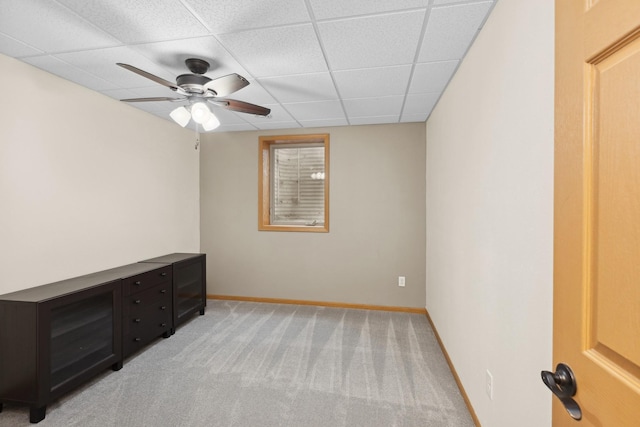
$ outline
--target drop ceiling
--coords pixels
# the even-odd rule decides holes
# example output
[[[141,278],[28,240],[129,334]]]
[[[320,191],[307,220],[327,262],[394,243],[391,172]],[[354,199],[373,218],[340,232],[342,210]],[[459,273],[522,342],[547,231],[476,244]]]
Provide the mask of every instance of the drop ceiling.
[[[2,0],[0,19],[0,52],[115,99],[172,96],[171,90],[117,66],[117,62],[126,63],[173,82],[178,74],[189,73],[183,60],[193,57],[205,59],[212,65],[206,75],[212,79],[236,72],[248,79],[251,84],[228,97],[271,108],[271,115],[267,118],[213,108],[222,125],[215,131],[233,131],[409,122],[425,122],[493,8],[495,0],[101,0]],[[128,104],[170,121],[169,112],[177,106],[172,101]]]

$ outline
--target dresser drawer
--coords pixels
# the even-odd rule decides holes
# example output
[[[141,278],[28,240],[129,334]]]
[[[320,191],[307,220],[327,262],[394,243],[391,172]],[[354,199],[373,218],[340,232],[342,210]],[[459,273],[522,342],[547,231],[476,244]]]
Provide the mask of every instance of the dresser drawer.
[[[132,317],[140,317],[143,313],[152,312],[172,312],[172,292],[171,283],[167,283],[158,285],[149,289],[125,297],[125,316]]]
[[[159,284],[167,282],[169,287],[172,285],[172,270],[171,266],[165,266],[151,271],[133,276],[123,279],[123,295],[130,295],[153,287]]]

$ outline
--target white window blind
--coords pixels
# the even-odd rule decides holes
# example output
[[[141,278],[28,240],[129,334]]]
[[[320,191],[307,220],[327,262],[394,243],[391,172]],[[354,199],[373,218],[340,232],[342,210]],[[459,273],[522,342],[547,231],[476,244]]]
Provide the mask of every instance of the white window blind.
[[[271,146],[272,178],[271,223],[281,225],[324,225],[324,199],[325,195],[324,186],[324,147],[320,145],[305,144],[305,146]]]

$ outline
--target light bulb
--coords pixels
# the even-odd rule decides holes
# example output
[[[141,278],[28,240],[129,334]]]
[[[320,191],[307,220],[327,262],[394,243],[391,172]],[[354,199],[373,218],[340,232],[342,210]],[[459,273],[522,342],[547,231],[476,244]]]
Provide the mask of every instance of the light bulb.
[[[184,127],[187,125],[191,117],[191,115],[187,109],[182,106],[177,108],[170,113],[170,117],[177,123],[181,126]]]
[[[197,123],[202,124],[209,120],[211,113],[205,103],[201,102],[195,102],[191,107],[191,115],[193,120]]]
[[[209,114],[210,116],[208,120],[202,124],[203,129],[206,131],[210,131],[216,128],[220,125],[220,123],[216,116],[212,113],[210,112]]]

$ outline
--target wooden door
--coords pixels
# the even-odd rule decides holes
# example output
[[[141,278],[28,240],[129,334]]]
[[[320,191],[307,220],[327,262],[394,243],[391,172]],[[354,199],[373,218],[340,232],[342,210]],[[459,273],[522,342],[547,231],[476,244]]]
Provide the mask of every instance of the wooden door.
[[[582,410],[582,419],[578,424],[569,416],[558,399],[553,398],[553,426],[592,426],[613,427],[640,426],[640,0],[556,0],[556,42],[554,280],[554,366],[562,361],[572,367],[577,383],[577,392],[574,398]]]

